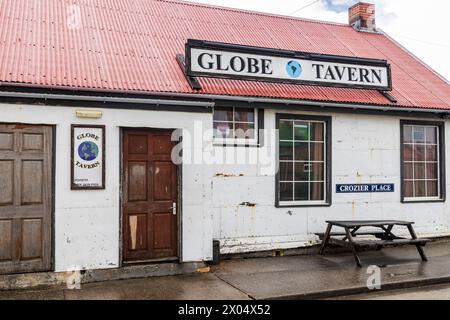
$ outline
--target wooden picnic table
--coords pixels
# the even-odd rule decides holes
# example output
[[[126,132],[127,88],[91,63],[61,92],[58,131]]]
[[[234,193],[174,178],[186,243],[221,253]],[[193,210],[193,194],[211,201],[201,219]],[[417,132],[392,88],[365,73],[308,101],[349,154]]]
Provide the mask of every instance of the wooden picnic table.
[[[382,247],[390,245],[394,246],[399,245],[415,245],[423,261],[428,261],[423,248],[430,239],[419,239],[416,234],[413,227],[414,222],[391,220],[373,220],[369,221],[326,221],[328,225],[325,234],[317,234],[322,237],[322,243],[318,254],[323,255],[324,249],[330,244],[344,247],[348,247],[352,250],[357,266],[362,267],[360,259],[358,255],[358,249],[365,247],[373,247],[380,251]],[[409,239],[396,236],[392,231],[395,226],[402,226],[407,228],[412,237]],[[340,227],[344,229],[345,233],[331,233],[333,227]],[[368,235],[373,236],[377,239],[361,240],[357,238],[360,236],[366,236]],[[362,232],[361,228],[371,228],[372,230]],[[342,239],[336,239],[335,236],[342,236]],[[381,230],[372,231],[375,228]]]

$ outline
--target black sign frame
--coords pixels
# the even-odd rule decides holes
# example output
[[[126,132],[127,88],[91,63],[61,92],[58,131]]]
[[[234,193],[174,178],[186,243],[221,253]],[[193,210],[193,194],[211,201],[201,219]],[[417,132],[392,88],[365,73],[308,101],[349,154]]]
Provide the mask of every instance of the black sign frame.
[[[71,124],[71,155],[70,159],[71,163],[71,190],[106,190],[105,177],[106,171],[105,166],[106,168],[106,161],[105,163],[106,157],[105,152],[106,146],[105,125],[93,125]],[[103,142],[102,147],[102,186],[94,187],[88,187],[80,186],[74,183],[74,144],[75,146],[74,139],[74,134],[75,128],[86,128],[101,129],[102,131]]]
[[[210,77],[215,78],[254,81],[260,81],[276,83],[299,84],[303,85],[327,87],[342,88],[349,88],[384,91],[392,91],[393,87],[392,82],[392,71],[391,66],[387,60],[366,58],[344,56],[294,51],[242,45],[209,41],[193,39],[187,39],[185,46],[185,65],[186,75],[192,77]],[[229,75],[217,73],[193,71],[191,68],[191,49],[199,49],[223,51],[235,53],[247,54],[264,55],[277,57],[317,61],[358,65],[362,65],[370,67],[382,67],[387,69],[388,86],[372,86],[357,84],[333,83],[329,83],[317,81],[292,80],[286,79],[279,79],[267,77],[257,77],[237,75]]]

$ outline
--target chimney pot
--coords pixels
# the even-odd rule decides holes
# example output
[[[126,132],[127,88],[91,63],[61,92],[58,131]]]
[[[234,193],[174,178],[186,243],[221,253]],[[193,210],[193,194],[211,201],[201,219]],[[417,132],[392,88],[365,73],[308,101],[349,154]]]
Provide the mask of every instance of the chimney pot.
[[[375,5],[370,3],[360,2],[349,8],[349,24],[357,30],[364,31],[371,31],[376,32],[375,9]]]

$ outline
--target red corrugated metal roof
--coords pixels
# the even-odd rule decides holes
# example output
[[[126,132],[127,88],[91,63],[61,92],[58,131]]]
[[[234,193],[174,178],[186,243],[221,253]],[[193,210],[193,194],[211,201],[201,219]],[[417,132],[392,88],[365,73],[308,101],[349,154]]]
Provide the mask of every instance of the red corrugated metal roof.
[[[306,20],[168,0],[3,0],[0,3],[0,82],[21,83],[44,86],[59,86],[86,89],[213,94],[343,102],[367,104],[393,105],[378,91],[355,89],[316,87],[302,85],[201,78],[202,91],[196,92],[192,91],[175,59],[176,54],[184,52],[184,43],[189,38],[281,49],[371,58],[386,59],[392,65],[393,77],[393,95],[398,101],[398,106],[450,109],[450,86],[447,82],[385,35],[359,32],[347,25]],[[77,9],[82,21],[77,29],[76,25]]]

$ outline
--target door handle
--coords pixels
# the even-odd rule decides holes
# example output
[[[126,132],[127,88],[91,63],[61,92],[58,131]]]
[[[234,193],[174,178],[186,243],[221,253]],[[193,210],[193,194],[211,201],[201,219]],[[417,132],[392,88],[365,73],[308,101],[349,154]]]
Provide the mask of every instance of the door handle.
[[[173,206],[170,208],[168,209],[171,209],[174,216],[175,214],[176,216],[177,211],[177,207],[176,202],[173,202]]]

